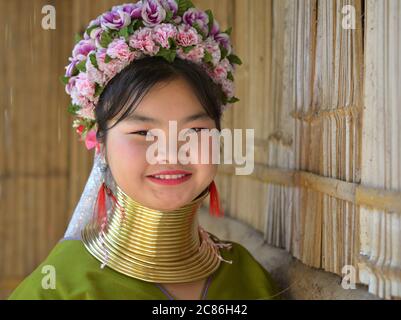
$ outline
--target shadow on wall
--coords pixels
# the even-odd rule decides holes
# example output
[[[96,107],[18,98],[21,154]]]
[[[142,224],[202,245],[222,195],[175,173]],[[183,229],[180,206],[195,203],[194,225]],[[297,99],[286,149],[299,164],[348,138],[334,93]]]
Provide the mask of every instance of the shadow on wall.
[[[264,244],[262,233],[257,231],[243,223],[237,221],[227,216],[222,219],[217,219],[209,215],[207,208],[203,207],[200,211],[199,216],[199,222],[204,228],[223,240],[231,240],[239,243],[248,249],[253,256],[269,271],[282,293],[281,299],[304,300],[377,300],[379,298],[369,293],[366,286],[362,285],[356,285],[356,289],[344,289],[341,285],[341,277],[335,274],[309,267],[300,262],[284,250]]]

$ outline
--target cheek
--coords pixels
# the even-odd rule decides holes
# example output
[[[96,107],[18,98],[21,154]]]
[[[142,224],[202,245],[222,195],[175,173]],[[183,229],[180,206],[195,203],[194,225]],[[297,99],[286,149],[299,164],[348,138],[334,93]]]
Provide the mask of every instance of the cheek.
[[[218,140],[211,137],[208,138],[203,140],[199,136],[198,141],[198,145],[197,154],[192,158],[195,158],[198,162],[199,163],[215,164],[219,163],[220,148]]]
[[[197,184],[201,185],[202,187],[203,188],[210,184],[211,181],[215,178],[217,171],[217,165],[209,164],[198,164],[192,166],[195,168],[196,174]]]
[[[136,179],[141,177],[144,172],[147,165],[146,158],[146,152],[147,144],[137,141],[133,139],[120,139],[110,144],[108,148],[108,155],[111,169],[115,178],[118,180]]]
[[[218,139],[213,139],[212,137],[202,138],[200,134],[196,136],[187,141],[182,142],[181,149],[179,154],[183,159],[187,159],[193,164],[215,164],[219,163],[220,147]]]

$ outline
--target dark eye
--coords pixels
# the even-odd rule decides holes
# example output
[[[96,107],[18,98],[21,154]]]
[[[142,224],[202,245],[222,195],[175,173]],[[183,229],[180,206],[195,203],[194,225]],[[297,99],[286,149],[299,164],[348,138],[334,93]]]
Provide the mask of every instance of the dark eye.
[[[146,136],[147,135],[149,131],[147,130],[141,130],[139,131],[132,132],[129,134],[135,134],[143,136]]]
[[[195,127],[188,130],[193,131],[197,132],[196,133],[200,132],[205,129],[206,129],[208,128],[199,127]]]

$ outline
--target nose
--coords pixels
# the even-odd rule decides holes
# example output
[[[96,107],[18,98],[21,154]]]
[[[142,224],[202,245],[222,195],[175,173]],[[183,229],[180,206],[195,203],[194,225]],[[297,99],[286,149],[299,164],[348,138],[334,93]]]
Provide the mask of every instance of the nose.
[[[182,143],[178,142],[177,139],[175,140],[170,141],[170,139],[174,139],[174,137],[169,138],[168,134],[165,143],[161,141],[158,145],[155,155],[157,163],[162,164],[177,164],[179,160],[178,159],[178,151]]]

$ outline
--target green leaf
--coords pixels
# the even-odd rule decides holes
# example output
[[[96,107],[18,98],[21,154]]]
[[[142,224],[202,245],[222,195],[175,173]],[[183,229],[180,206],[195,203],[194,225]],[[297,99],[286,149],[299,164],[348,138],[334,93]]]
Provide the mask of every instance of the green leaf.
[[[169,37],[168,40],[170,47],[170,49],[176,49],[176,44],[173,38]]]
[[[242,63],[241,59],[237,56],[234,54],[232,54],[227,57],[229,61],[233,64],[236,64],[241,65]]]
[[[206,37],[206,36],[202,29],[201,28],[198,23],[194,23],[192,26],[202,37],[204,40]]]
[[[136,19],[131,22],[131,23],[128,27],[128,31],[129,35],[131,35],[141,26],[142,22],[141,20]]]
[[[96,55],[93,53],[89,55],[90,60],[93,66],[97,69],[99,69],[98,64],[96,59]]]
[[[169,22],[172,18],[174,13],[172,12],[174,11],[168,10],[167,11],[165,21],[165,22]]]
[[[109,44],[110,43],[111,43],[113,39],[109,33],[107,32],[103,32],[101,35],[100,44],[102,47],[107,48]]]
[[[119,34],[119,30],[109,30],[108,32],[110,36],[112,39],[116,38]]]
[[[190,46],[184,47],[183,48],[184,53],[188,53],[196,46],[194,45]]]
[[[164,48],[160,48],[159,52],[155,55],[158,56],[163,57],[165,59],[169,62],[172,63],[174,60],[176,56],[176,52],[177,51]]]
[[[226,31],[222,32],[227,34],[230,35],[231,35],[232,29],[232,27],[229,27]]]
[[[190,8],[192,8],[194,7],[193,3],[189,0],[178,0],[178,15],[181,16]]]
[[[219,45],[221,53],[221,59],[223,59],[227,56],[228,52],[228,51],[224,46],[220,45]]]
[[[113,59],[108,55],[106,53],[105,58],[104,62],[107,63],[108,63]]]
[[[233,76],[231,72],[228,72],[227,74],[227,78],[232,81],[234,81],[234,80]]]
[[[238,98],[234,97],[233,97],[226,102],[228,103],[234,103],[240,101]]]
[[[136,21],[136,20],[132,22],[128,27],[128,32],[129,34],[133,34],[134,32],[134,28]]]
[[[84,61],[79,62],[76,66],[77,69],[81,72],[86,72],[86,60],[82,60]]]
[[[212,11],[209,9],[204,12],[208,15],[209,20],[208,25],[209,33],[210,33],[213,27],[213,23],[214,19]]]
[[[74,37],[75,44],[76,43],[77,43],[83,39],[83,38],[80,34],[76,33]]]
[[[85,31],[85,32],[89,37],[91,32],[93,29],[100,27],[98,25],[94,25],[92,26]]]
[[[118,33],[118,35],[124,37],[126,39],[127,39],[129,35],[128,28],[129,27],[125,27],[121,29],[120,29]]]
[[[80,106],[76,105],[71,103],[68,107],[68,112],[74,115],[76,115],[78,110],[80,109]]]
[[[95,97],[100,96],[100,95],[102,92],[104,88],[104,87],[101,86],[97,83],[96,83],[95,88],[95,95],[94,95]]]
[[[205,54],[203,60],[203,61],[207,63],[212,61],[212,55],[206,50],[205,49]]]
[[[64,75],[60,77],[60,81],[65,85],[67,85],[69,81],[70,78]]]

